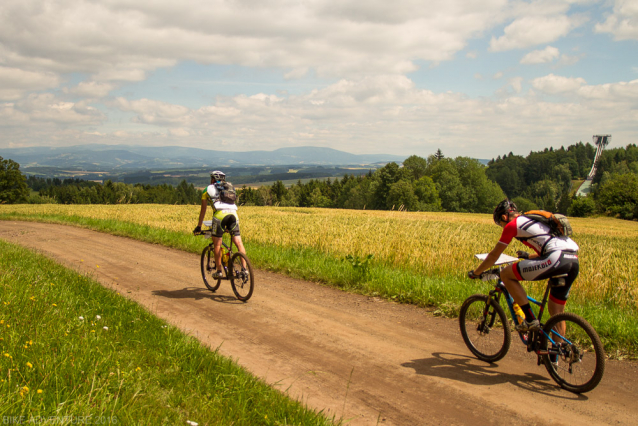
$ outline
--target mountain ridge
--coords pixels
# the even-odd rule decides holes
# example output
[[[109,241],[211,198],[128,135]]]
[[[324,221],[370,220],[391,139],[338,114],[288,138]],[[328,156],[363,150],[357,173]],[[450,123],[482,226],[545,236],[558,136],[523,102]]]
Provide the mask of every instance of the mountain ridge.
[[[330,148],[308,146],[280,148],[272,151],[261,150],[240,152],[234,151],[224,151],[175,146],[149,147],[134,145],[78,145],[66,147],[44,147],[6,148],[0,149],[0,156],[10,158],[26,167],[44,166],[57,167],[76,167],[88,169],[111,168],[136,169],[150,169],[196,167],[251,166],[278,165],[366,165],[391,162],[400,162],[408,157],[390,154],[354,154]]]

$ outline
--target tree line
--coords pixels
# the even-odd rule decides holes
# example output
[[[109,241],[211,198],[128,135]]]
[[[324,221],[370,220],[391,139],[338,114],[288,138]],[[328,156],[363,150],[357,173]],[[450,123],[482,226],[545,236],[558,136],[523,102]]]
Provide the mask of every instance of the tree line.
[[[244,188],[240,191],[240,199],[243,204],[261,206],[268,205],[357,209],[427,211],[477,212],[485,213],[490,212],[505,196],[499,185],[488,179],[483,165],[477,160],[464,157],[453,159],[432,155],[426,159],[416,156],[412,156],[403,161],[403,167],[391,162],[379,169],[362,176],[345,175],[342,180],[311,180],[305,184],[300,181],[288,188],[279,180],[271,186],[262,186],[256,189]]]
[[[201,193],[192,185],[183,180],[176,186],[165,184],[156,185],[144,184],[129,184],[108,180],[102,183],[76,179],[42,178],[33,176],[29,176],[26,180],[28,187],[39,193],[28,200],[32,203],[44,203],[53,202],[61,204],[140,204],[144,203],[157,204],[199,204],[201,199]]]
[[[577,197],[574,192],[591,171],[597,149],[591,144],[579,142],[567,148],[547,149],[524,156],[509,153],[490,160],[486,167],[477,160],[466,157],[446,158],[440,150],[426,158],[412,155],[401,164],[389,163],[380,169],[357,176],[347,174],[341,179],[313,179],[305,183],[300,181],[288,187],[280,181],[255,188],[244,187],[238,190],[240,205],[314,207],[358,209],[489,213],[499,201],[507,197],[513,200],[521,211],[540,209],[576,216],[608,215],[625,219],[638,219],[638,148],[635,144],[603,151],[593,183],[591,193],[585,197]],[[20,173],[18,163],[0,158],[0,203],[25,202],[41,202],[106,204],[131,203],[200,204],[200,192],[185,180],[176,186],[165,184],[155,186],[107,181],[103,184],[77,179],[46,179],[31,176],[27,179]],[[29,188],[38,193],[29,197]]]

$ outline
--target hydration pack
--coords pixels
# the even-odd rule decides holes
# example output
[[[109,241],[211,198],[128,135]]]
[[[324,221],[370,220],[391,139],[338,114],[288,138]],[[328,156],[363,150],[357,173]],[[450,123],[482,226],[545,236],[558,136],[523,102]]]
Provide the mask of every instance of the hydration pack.
[[[231,183],[227,182],[223,182],[220,184],[218,184],[217,188],[219,192],[219,198],[221,202],[228,204],[235,204],[237,200],[237,195],[236,191]]]
[[[523,216],[546,225],[550,228],[550,235],[558,237],[570,237],[573,233],[572,228],[566,216],[541,210],[533,210],[524,213]]]

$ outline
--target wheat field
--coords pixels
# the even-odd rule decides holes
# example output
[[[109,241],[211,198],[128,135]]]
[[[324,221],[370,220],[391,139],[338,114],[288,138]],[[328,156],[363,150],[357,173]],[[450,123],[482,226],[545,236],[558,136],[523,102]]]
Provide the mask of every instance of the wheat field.
[[[463,277],[467,270],[479,265],[472,255],[491,251],[500,235],[501,229],[493,224],[491,215],[477,214],[345,210],[333,209],[269,207],[241,207],[239,213],[242,236],[245,241],[291,248],[311,248],[340,259],[349,254],[362,257],[373,253],[375,262],[406,269],[429,276]],[[624,221],[608,218],[570,218],[574,232],[573,239],[579,244],[581,272],[577,281],[578,297],[586,300],[604,302],[612,300],[620,306],[638,309],[638,222]],[[0,214],[77,216],[95,219],[111,219],[179,232],[188,233],[196,226],[200,206],[154,205],[0,205]],[[505,252],[511,255],[525,247],[515,241]],[[536,285],[544,287],[544,282]]]

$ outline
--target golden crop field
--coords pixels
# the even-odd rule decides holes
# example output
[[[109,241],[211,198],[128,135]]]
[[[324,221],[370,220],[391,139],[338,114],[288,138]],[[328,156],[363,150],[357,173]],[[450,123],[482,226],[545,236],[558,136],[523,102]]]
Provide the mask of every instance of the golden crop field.
[[[245,241],[294,248],[312,248],[339,258],[349,254],[363,257],[373,253],[376,262],[405,268],[430,276],[464,276],[467,271],[479,264],[472,255],[491,251],[500,235],[501,229],[493,224],[490,214],[420,213],[389,211],[365,211],[307,208],[261,207],[241,207],[239,212],[242,235]],[[577,282],[579,298],[600,301],[612,298],[622,305],[638,307],[638,223],[607,218],[571,218],[575,241],[580,245],[581,272]],[[200,206],[142,205],[2,205],[0,213],[73,215],[98,219],[115,219],[185,233],[192,231],[197,221]],[[516,241],[505,252],[514,256],[516,250],[525,248]]]

